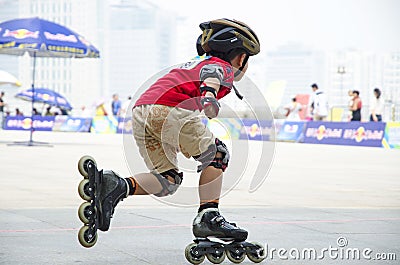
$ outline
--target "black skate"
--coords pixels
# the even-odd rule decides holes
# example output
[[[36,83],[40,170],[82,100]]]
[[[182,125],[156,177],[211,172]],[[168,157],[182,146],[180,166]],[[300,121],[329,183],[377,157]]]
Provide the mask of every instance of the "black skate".
[[[78,187],[79,194],[85,202],[81,204],[78,211],[78,215],[81,221],[85,224],[79,231],[78,238],[81,245],[88,248],[94,246],[97,240],[97,230],[106,231],[109,229],[111,220],[116,206],[121,200],[127,197],[127,185],[124,179],[120,178],[117,174],[110,170],[98,171],[95,160],[89,156],[84,156],[79,160],[78,165],[79,171],[84,178],[80,183]]]
[[[236,224],[227,222],[220,214],[217,208],[210,208],[204,210],[197,215],[193,223],[193,233],[196,238],[193,243],[189,244],[185,250],[185,256],[188,261],[193,264],[199,264],[203,262],[206,256],[210,262],[217,264],[222,263],[226,256],[232,263],[241,263],[247,255],[250,260],[256,263],[262,262],[265,258],[265,251],[263,246],[258,243],[250,243],[245,241],[248,235],[247,231],[236,226]]]

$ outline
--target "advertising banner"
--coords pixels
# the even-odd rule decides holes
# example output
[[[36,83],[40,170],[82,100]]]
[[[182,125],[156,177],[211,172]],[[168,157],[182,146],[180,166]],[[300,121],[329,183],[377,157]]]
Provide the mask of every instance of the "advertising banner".
[[[118,125],[118,120],[111,116],[94,116],[92,120],[92,124],[90,130],[91,132],[96,133],[103,133],[105,134],[116,133]]]
[[[389,148],[400,149],[400,122],[388,122],[386,123],[385,136],[383,140],[383,145],[385,148]]]
[[[5,121],[4,128],[6,130],[23,130],[27,131],[31,129],[32,120],[31,117],[21,116],[8,116]],[[53,126],[55,117],[53,116],[35,116],[34,118],[33,127],[35,131],[52,131]]]
[[[293,141],[298,142],[302,136],[305,125],[305,122],[287,121],[285,121],[279,131],[277,138],[278,141]]]
[[[260,120],[252,119],[245,119],[241,120],[242,125],[239,138],[240,139],[264,141],[269,141],[270,139],[274,139],[275,135],[275,133],[273,121]]]
[[[361,122],[308,122],[304,134],[304,143],[323,144],[349,145],[360,146],[382,147],[382,142],[385,132],[385,123],[377,122],[369,122],[365,123]]]
[[[56,117],[55,115],[55,120],[53,128],[53,131],[68,132],[89,132],[90,130],[91,125],[92,121],[92,118],[81,118],[71,117],[63,115],[57,115]]]
[[[214,135],[218,138],[222,140],[228,140],[239,139],[241,129],[242,125],[240,119],[230,118],[221,118],[219,119],[212,119],[208,121],[207,126]]]

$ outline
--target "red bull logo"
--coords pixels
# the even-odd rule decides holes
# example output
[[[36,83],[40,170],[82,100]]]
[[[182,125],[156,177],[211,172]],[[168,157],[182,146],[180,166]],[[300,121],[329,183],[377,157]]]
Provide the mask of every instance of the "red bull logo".
[[[318,140],[322,140],[324,137],[327,131],[325,126],[321,125],[317,130],[316,137]]]
[[[35,39],[39,38],[39,31],[35,31],[35,32],[27,30],[28,29],[19,29],[11,31],[7,29],[6,29],[3,35],[3,37],[12,37],[18,39],[35,38]]]
[[[77,41],[77,40],[76,36],[71,34],[72,35],[67,35],[60,33],[53,34],[49,32],[45,31],[44,34],[45,38],[49,40],[53,40],[67,42],[71,42],[76,43]]]
[[[379,140],[383,138],[384,131],[382,130],[368,130],[361,126],[362,127],[360,127],[356,129],[347,129],[344,131],[343,138],[346,139],[350,139],[355,141],[358,143],[362,142],[364,140]]]
[[[361,142],[364,138],[366,135],[365,129],[364,127],[360,127],[356,130],[355,135],[355,137],[354,138],[356,142]]]
[[[319,141],[320,141],[326,138],[340,138],[342,134],[342,129],[337,129],[327,128],[323,125],[321,125],[317,128],[307,128],[306,133],[305,132],[306,137],[311,137],[315,138]]]
[[[31,118],[26,118],[24,119],[23,119],[21,123],[21,127],[25,130],[30,129],[32,124],[32,122]]]
[[[245,125],[241,128],[240,132],[241,134],[240,139],[245,139],[247,138],[259,140],[268,139],[269,137],[275,133],[274,128],[275,127],[263,126],[258,123],[253,123],[250,125]]]
[[[257,124],[253,124],[248,130],[248,135],[249,133],[250,137],[254,137],[260,134],[260,129],[258,125]]]
[[[43,100],[46,101],[55,101],[55,97],[46,93],[38,93],[37,96],[38,98]]]

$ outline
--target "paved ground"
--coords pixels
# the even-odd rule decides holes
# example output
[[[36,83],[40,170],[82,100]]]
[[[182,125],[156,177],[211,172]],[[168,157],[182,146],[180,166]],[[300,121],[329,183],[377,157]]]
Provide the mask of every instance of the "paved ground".
[[[268,166],[268,161],[257,159],[257,151],[260,147],[259,143],[251,141],[248,167],[239,184],[221,200],[223,215],[249,230],[249,239],[265,244],[268,249],[269,256],[263,264],[399,264],[400,254],[400,155],[399,151],[370,148],[277,143],[275,149],[275,159],[268,178],[256,192],[249,194],[248,189],[252,176],[249,172],[258,160]],[[52,147],[7,146],[10,142],[30,139],[27,132],[0,131],[0,264],[185,264],[183,250],[192,239],[190,226],[196,206],[180,207],[169,206],[150,197],[128,198],[118,207],[109,232],[100,234],[98,243],[91,249],[82,248],[77,241],[77,231],[82,225],[77,216],[77,208],[82,201],[77,194],[76,188],[81,178],[76,169],[76,163],[82,155],[89,154],[95,157],[99,166],[114,169],[123,175],[144,171],[144,166],[135,150],[129,150],[129,161],[135,165],[134,170],[126,167],[122,137],[117,135],[99,135],[64,133],[35,133],[34,140],[51,142]],[[371,257],[378,253],[396,254],[397,261],[366,260],[350,261],[342,259],[350,248],[363,251]],[[293,261],[296,249],[300,251],[311,248],[316,249],[318,256],[325,254],[325,259]],[[234,176],[243,165],[235,162],[228,170],[226,177]],[[194,174],[188,173],[185,177],[186,185],[196,182]],[[234,146],[244,150],[248,145],[243,142],[235,142]],[[346,247],[338,247],[337,239],[343,237],[339,243],[347,242]],[[253,264],[246,261],[242,264]]]

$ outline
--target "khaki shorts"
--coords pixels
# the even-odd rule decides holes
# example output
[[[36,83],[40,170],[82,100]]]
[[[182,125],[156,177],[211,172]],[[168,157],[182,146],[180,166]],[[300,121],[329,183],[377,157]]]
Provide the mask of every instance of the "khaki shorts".
[[[178,170],[177,159],[177,153],[181,151],[183,155],[188,158],[199,155],[206,151],[210,145],[215,144],[215,137],[210,131],[202,122],[200,112],[177,108],[161,105],[142,105],[134,108],[132,114],[133,134],[140,153],[150,171],[154,171],[162,173],[171,169]]]

